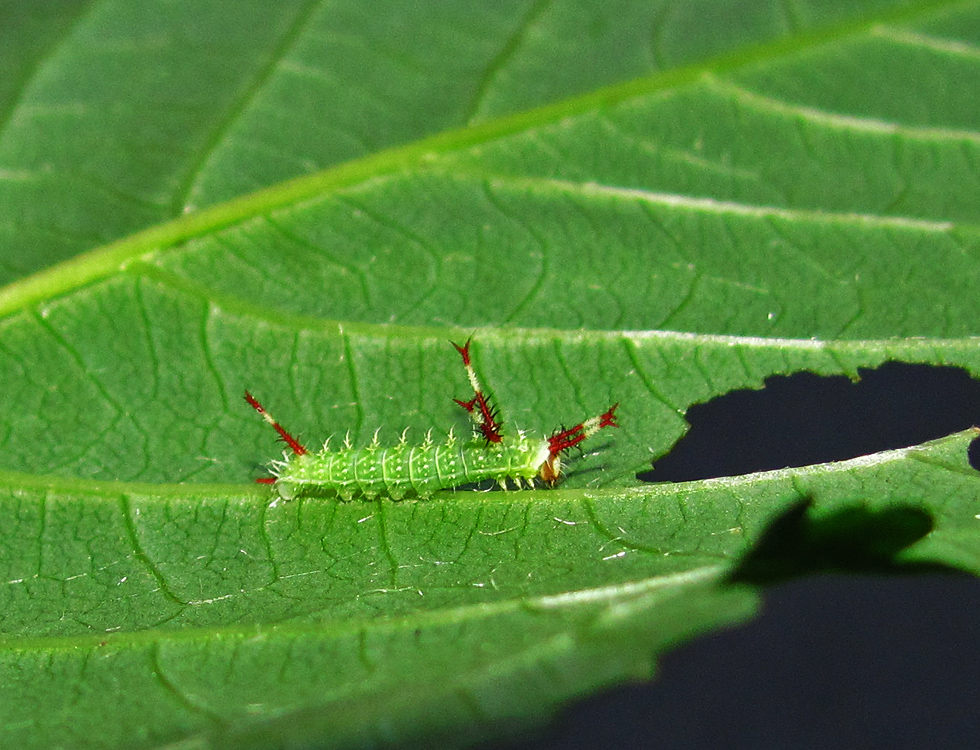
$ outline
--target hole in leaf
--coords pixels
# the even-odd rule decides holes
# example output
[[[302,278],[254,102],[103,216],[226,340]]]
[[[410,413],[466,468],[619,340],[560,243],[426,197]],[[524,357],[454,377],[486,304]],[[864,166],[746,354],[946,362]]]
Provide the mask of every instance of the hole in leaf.
[[[669,454],[654,463],[654,470],[637,476],[643,481],[680,482],[843,460],[882,451],[919,444],[980,424],[980,384],[960,368],[890,362],[875,370],[859,369],[860,381],[854,382],[843,376],[821,376],[806,372],[767,378],[763,389],[735,391],[689,409],[686,416],[692,427]],[[980,447],[971,448],[971,466],[980,467]]]
[[[971,442],[968,448],[968,460],[971,467],[980,471],[980,436]]]

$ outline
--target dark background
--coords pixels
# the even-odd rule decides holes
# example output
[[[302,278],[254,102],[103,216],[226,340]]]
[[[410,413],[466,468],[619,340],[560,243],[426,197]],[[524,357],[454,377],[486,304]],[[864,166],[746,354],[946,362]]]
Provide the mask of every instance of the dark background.
[[[761,616],[743,626],[698,638],[662,656],[655,682],[614,688],[570,706],[540,736],[492,746],[516,750],[623,748],[980,748],[980,580],[954,571],[877,572],[858,554],[839,572],[829,573],[802,561],[798,577],[770,583]],[[860,382],[805,373],[768,379],[764,390],[734,392],[689,410],[690,431],[644,480],[683,481],[838,460],[919,443],[980,424],[980,384],[957,368],[889,363],[876,370],[862,370]],[[980,451],[971,450],[971,461],[976,468]]]

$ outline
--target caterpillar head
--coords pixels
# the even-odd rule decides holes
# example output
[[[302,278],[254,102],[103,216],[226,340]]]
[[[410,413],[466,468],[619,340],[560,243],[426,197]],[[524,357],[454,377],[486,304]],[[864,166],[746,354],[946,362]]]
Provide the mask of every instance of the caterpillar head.
[[[539,477],[547,486],[554,486],[561,478],[561,455],[572,448],[577,446],[603,428],[619,426],[615,420],[615,411],[618,406],[618,402],[601,415],[589,419],[571,428],[558,431],[551,436],[543,446],[542,462],[539,467]]]

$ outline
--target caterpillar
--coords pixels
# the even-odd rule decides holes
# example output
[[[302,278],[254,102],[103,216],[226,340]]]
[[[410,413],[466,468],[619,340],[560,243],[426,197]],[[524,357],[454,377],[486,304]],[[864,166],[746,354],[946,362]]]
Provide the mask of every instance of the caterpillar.
[[[618,402],[601,415],[592,417],[568,429],[558,429],[548,438],[535,437],[520,430],[505,436],[498,410],[484,393],[472,364],[469,338],[463,346],[450,341],[460,355],[474,395],[468,401],[452,399],[469,414],[474,424],[473,439],[464,443],[456,439],[451,429],[445,442],[433,443],[430,429],[421,445],[409,445],[406,431],[396,446],[380,446],[377,432],[369,446],[354,449],[348,436],[340,450],[330,450],[329,439],[320,452],[311,452],[293,436],[246,390],[244,398],[277,432],[290,449],[281,460],[270,462],[270,477],[260,478],[256,482],[274,485],[281,499],[290,500],[301,495],[335,495],[345,500],[357,497],[368,499],[385,496],[398,500],[411,495],[425,500],[438,490],[493,480],[506,490],[510,481],[517,487],[533,488],[537,479],[547,487],[556,485],[562,476],[562,456],[605,427],[618,427],[615,414]]]

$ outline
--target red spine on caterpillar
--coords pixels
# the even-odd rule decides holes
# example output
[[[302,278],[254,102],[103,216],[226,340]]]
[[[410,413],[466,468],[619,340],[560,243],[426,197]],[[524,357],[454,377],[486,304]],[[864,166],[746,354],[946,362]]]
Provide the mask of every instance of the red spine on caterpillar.
[[[618,427],[615,418],[616,403],[601,415],[589,419],[569,429],[556,432],[548,440],[548,453],[539,470],[538,476],[547,485],[552,486],[558,482],[561,476],[561,455],[584,441],[605,427]],[[470,383],[474,391],[474,397],[468,401],[452,400],[467,411],[473,420],[479,433],[484,437],[488,445],[503,441],[502,423],[499,419],[497,409],[487,399],[473,368],[469,349],[473,339],[468,339],[463,346],[451,342],[461,356]]]
[[[302,444],[280,425],[264,407],[247,391],[245,391],[244,398],[263,418],[267,422],[277,431],[283,441],[287,443],[295,455],[303,455],[309,452]],[[259,483],[272,483],[265,479],[259,479]],[[273,483],[276,480],[271,478]]]
[[[549,449],[549,455],[540,468],[540,479],[550,485],[554,485],[561,477],[561,462],[560,458],[562,454],[575,447],[605,427],[620,427],[615,420],[615,411],[619,405],[618,402],[601,415],[591,418],[569,429],[562,430],[555,433],[548,439]]]
[[[472,364],[469,349],[472,341],[470,337],[463,346],[450,342],[461,356],[470,383],[474,391],[474,397],[468,401],[464,401],[454,398],[453,401],[466,410],[470,415],[480,433],[488,444],[501,442],[503,438],[502,425],[497,408],[490,404],[483,391]]]

